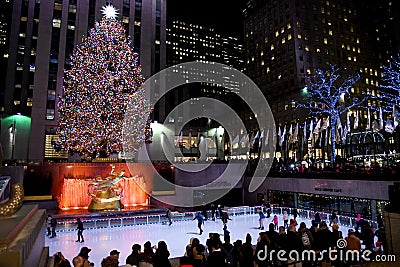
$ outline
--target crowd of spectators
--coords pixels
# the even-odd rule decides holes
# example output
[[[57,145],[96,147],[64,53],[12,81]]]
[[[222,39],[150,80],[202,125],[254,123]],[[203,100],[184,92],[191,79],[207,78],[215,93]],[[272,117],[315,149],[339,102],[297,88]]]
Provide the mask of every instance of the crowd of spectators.
[[[240,267],[289,266],[311,266],[330,266],[343,267],[362,263],[362,257],[342,258],[338,257],[334,260],[329,256],[335,256],[325,251],[333,250],[352,251],[351,256],[356,252],[361,253],[362,249],[369,250],[374,254],[385,252],[384,229],[382,225],[375,233],[373,228],[367,221],[360,218],[355,229],[351,229],[344,235],[334,218],[328,223],[320,219],[317,212],[309,228],[302,221],[299,226],[295,217],[290,218],[290,222],[281,226],[276,230],[275,224],[271,221],[267,231],[260,231],[257,240],[253,242],[251,235],[247,232],[244,242],[240,239],[232,242],[229,230],[224,232],[223,237],[216,233],[210,233],[205,244],[201,244],[198,238],[191,238],[185,249],[185,254],[179,259],[181,267]],[[167,245],[165,241],[159,241],[155,247],[148,240],[143,246],[143,250],[141,244],[133,244],[131,253],[124,261],[125,265],[120,265],[119,251],[114,250],[100,262],[102,267],[133,267],[171,267],[170,256]],[[78,255],[72,260],[72,264],[59,252],[54,255],[56,267],[82,266],[86,267],[93,266],[89,259],[90,248],[84,246]],[[312,254],[302,252],[312,250]],[[378,241],[374,244],[375,234]]]

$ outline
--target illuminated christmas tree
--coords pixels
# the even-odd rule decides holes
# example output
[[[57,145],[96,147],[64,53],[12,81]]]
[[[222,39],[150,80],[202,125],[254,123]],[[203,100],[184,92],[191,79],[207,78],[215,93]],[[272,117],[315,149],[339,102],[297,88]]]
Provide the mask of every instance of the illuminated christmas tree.
[[[64,95],[59,97],[58,107],[60,114],[58,133],[58,141],[63,148],[69,151],[80,152],[87,154],[94,154],[102,150],[103,155],[122,151],[122,144],[124,144],[124,149],[134,153],[144,142],[146,138],[145,134],[148,121],[149,109],[145,97],[144,89],[140,87],[144,80],[141,71],[141,67],[138,63],[138,54],[134,52],[132,42],[127,38],[122,24],[116,20],[116,10],[111,6],[105,6],[103,10],[104,17],[90,31],[87,37],[84,37],[81,44],[77,45],[71,57],[71,70],[65,71],[64,80]]]

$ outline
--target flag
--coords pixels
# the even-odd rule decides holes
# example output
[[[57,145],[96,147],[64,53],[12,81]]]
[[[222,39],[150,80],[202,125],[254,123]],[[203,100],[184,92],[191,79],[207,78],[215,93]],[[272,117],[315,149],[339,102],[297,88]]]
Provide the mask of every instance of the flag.
[[[268,128],[265,138],[265,145],[268,145],[269,143],[269,134],[270,130]]]
[[[255,134],[254,138],[252,142],[252,146],[254,146],[256,139],[259,138],[259,131],[257,131],[256,136]]]
[[[385,129],[385,131],[389,133],[393,133],[394,131],[393,124],[392,126],[391,120],[388,119],[386,122]]]
[[[393,114],[392,114],[394,122],[393,123],[393,130],[395,130],[399,124],[399,119],[395,105],[393,105]]]
[[[183,140],[183,132],[181,131],[179,136],[175,143],[175,146],[179,145],[177,146],[179,146],[181,141]]]
[[[292,141],[293,143],[298,141],[298,133],[299,125],[298,122],[294,131]]]
[[[264,138],[264,130],[262,130],[259,138],[259,147],[261,147],[263,138]]]
[[[329,117],[327,117],[327,118],[324,122],[321,128],[321,132],[323,130],[325,130],[329,127],[330,123],[329,121]]]
[[[357,109],[354,121],[354,129],[357,129],[358,128],[359,120],[359,112]]]
[[[371,130],[371,121],[370,114],[370,110],[368,107],[367,120],[367,125],[366,130]]]
[[[208,147],[213,141],[217,147],[217,130],[215,130],[215,132],[211,138],[208,144]]]
[[[279,141],[279,146],[283,146],[282,145],[285,139],[286,131],[286,126],[287,125],[283,126],[283,130],[284,129],[280,136]],[[280,134],[280,130],[279,128],[279,132]]]
[[[372,131],[377,132],[380,130],[380,126],[377,120],[373,120],[372,125]]]
[[[311,118],[310,127],[310,134],[309,139],[312,139],[313,133],[313,129],[314,131],[313,126],[313,121]]]
[[[304,128],[303,131],[304,129],[303,138],[303,142],[305,143],[307,139],[307,125],[305,120],[304,124]]]
[[[279,146],[282,146],[281,139],[281,134],[282,136],[281,129],[278,125],[278,135],[277,133],[278,136]]]
[[[341,122],[340,116],[338,116],[336,128],[336,135],[335,140],[336,142],[340,142],[341,134],[343,130]]]
[[[244,134],[240,140],[240,142],[239,146],[242,146],[240,147],[245,148],[247,144],[247,140],[248,136],[247,134]]]
[[[232,141],[232,148],[236,145],[240,144],[239,143],[239,133]]]
[[[288,134],[288,139],[289,143],[292,143],[292,139],[293,133],[292,124],[290,124],[290,128]]]
[[[382,107],[380,107],[379,122],[379,130],[382,130],[384,127],[383,114]]]
[[[319,134],[319,133],[321,129],[321,119],[319,120],[318,121],[314,129],[313,133],[315,134]]]
[[[342,139],[343,143],[346,143],[347,133],[348,135],[348,130],[347,126],[345,127],[344,127],[342,135]]]
[[[185,145],[185,146],[186,149],[190,149],[191,148],[191,144],[192,134],[193,133],[189,132],[188,141]]]
[[[346,125],[348,131],[350,128],[350,112],[347,112]]]

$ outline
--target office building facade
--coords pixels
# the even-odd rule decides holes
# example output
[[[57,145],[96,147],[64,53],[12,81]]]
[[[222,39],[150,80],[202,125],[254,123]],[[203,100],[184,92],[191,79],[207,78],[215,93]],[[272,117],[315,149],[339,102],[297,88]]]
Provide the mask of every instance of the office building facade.
[[[307,112],[299,110],[293,112],[294,104],[292,100],[298,101],[303,98],[306,75],[312,74],[316,68],[327,69],[329,64],[333,64],[350,74],[360,74],[361,79],[352,90],[352,95],[376,94],[381,77],[381,67],[399,49],[395,28],[398,18],[394,1],[322,1],[318,0],[308,1],[298,0],[268,1],[250,0],[243,11],[244,19],[244,46],[247,53],[245,61],[246,74],[253,79],[262,90],[268,101],[274,114],[276,123],[281,125],[287,122],[294,122],[298,119],[304,120]],[[366,105],[378,105],[374,100],[370,100]],[[361,110],[361,116],[366,118],[366,110]]]

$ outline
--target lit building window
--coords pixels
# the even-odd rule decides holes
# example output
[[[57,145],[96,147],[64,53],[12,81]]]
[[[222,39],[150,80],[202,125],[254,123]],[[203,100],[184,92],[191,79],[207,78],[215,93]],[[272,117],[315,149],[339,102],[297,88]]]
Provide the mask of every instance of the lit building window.
[[[301,34],[298,34],[297,37],[299,39],[303,38],[302,37]]]
[[[274,45],[272,43],[271,48],[271,50],[274,50]]]
[[[320,48],[317,48],[316,51],[317,52],[319,53],[320,52]]]
[[[264,60],[262,60],[261,63],[262,67],[264,64]]]
[[[284,33],[285,30],[284,27],[281,27],[281,33]]]
[[[329,35],[332,36],[333,35],[333,31],[331,30],[329,30]]]
[[[60,28],[61,22],[61,20],[59,19],[53,19],[53,27]]]
[[[307,44],[305,47],[305,51],[309,51],[309,46]]]
[[[291,24],[289,22],[287,25],[287,29],[290,29],[291,28]]]
[[[286,41],[285,37],[284,39],[283,37],[281,42],[283,45]]]
[[[324,38],[324,44],[328,44],[328,42],[327,38]]]
[[[290,40],[292,39],[292,36],[289,32],[287,39]]]
[[[277,30],[275,33],[276,38],[279,34],[279,32]]]

